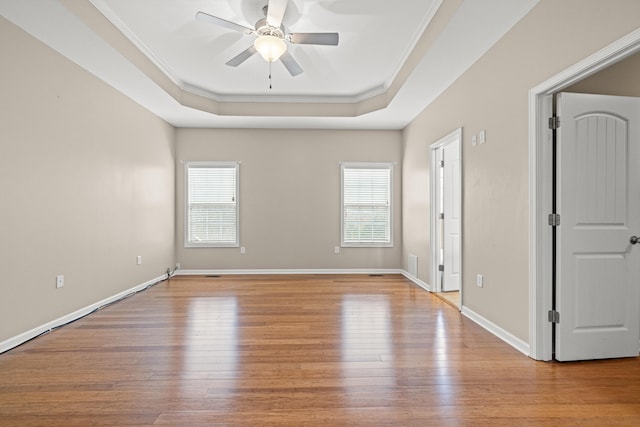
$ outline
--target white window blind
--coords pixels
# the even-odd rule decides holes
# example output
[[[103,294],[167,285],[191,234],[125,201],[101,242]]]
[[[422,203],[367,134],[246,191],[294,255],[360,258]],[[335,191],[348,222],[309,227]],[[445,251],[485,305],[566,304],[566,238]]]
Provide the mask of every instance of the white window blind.
[[[238,247],[238,163],[188,163],[186,167],[187,201],[185,246],[229,246]]]
[[[391,192],[392,164],[342,164],[342,246],[392,246],[391,225],[391,208],[392,196]]]

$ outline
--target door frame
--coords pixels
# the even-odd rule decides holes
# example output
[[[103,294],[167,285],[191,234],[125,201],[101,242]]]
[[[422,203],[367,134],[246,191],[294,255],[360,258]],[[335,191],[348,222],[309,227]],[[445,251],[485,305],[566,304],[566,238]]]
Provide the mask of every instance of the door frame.
[[[618,40],[531,89],[529,93],[529,316],[529,356],[537,360],[552,360],[552,330],[547,315],[552,306],[552,282],[551,228],[548,224],[548,215],[551,211],[552,189],[552,159],[551,132],[548,127],[548,119],[553,113],[553,94],[558,92],[587,77],[635,53],[640,52],[640,29],[637,29]]]
[[[463,212],[462,201],[462,128],[458,128],[430,145],[430,192],[431,196],[430,211],[430,249],[431,254],[430,273],[431,283],[430,292],[442,292],[442,287],[441,282],[437,280],[438,274],[438,255],[439,249],[435,249],[437,245],[439,207],[440,193],[440,166],[438,163],[439,156],[434,155],[439,149],[453,142],[458,142],[458,152],[460,164],[459,188],[461,212],[461,223],[460,238],[462,243],[462,210]],[[460,310],[462,307],[462,268],[460,274]],[[460,261],[462,265],[462,253],[460,253]],[[463,248],[461,243],[460,248]]]

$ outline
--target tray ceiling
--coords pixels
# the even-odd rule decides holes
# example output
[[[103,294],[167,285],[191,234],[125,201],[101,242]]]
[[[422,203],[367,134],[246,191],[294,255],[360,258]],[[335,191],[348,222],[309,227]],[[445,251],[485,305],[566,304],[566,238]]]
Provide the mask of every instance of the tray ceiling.
[[[467,69],[536,4],[537,0],[404,0],[400,2],[361,0],[289,0],[282,24],[288,32],[339,32],[339,46],[288,45],[288,51],[305,71],[293,78],[279,61],[272,64],[272,88],[269,87],[269,63],[256,54],[237,67],[225,65],[227,61],[251,45],[256,37],[194,19],[198,10],[250,28],[264,16],[262,10],[268,0],[152,0],[0,0],[0,14],[177,127],[289,127],[401,129]]]

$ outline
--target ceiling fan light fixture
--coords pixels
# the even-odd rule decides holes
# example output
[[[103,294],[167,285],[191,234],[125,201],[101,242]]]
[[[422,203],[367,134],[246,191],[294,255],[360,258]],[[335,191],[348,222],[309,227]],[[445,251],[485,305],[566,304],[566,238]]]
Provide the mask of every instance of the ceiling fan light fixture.
[[[255,48],[266,61],[271,62],[277,61],[286,51],[286,45],[284,40],[276,36],[270,35],[261,35],[255,40],[254,45]]]

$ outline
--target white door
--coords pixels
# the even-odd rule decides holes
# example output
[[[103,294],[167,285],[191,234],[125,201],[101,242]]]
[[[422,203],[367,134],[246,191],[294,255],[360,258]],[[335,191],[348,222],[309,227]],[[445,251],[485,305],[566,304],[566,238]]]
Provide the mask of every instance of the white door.
[[[558,134],[558,164],[557,199],[560,224],[557,228],[556,308],[559,313],[559,322],[556,326],[556,359],[563,361],[637,356],[640,348],[640,245],[631,245],[632,236],[640,236],[640,99],[636,98],[563,93],[558,96],[557,106],[560,123]]]
[[[443,178],[444,230],[443,234],[444,248],[444,270],[443,291],[456,291],[460,289],[461,251],[461,173],[460,150],[460,139],[458,138],[444,146],[444,167]]]

